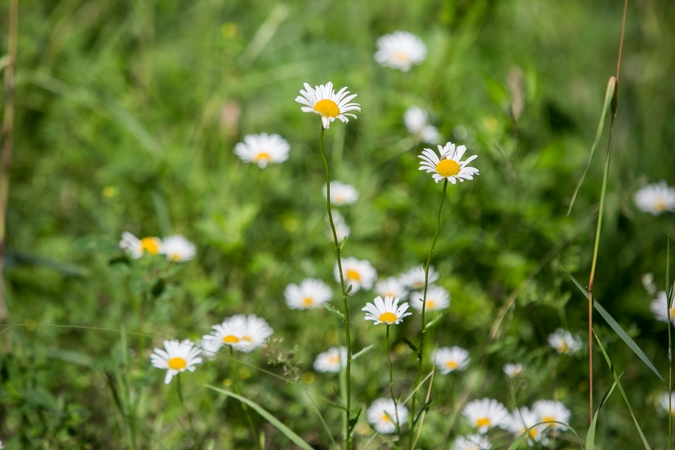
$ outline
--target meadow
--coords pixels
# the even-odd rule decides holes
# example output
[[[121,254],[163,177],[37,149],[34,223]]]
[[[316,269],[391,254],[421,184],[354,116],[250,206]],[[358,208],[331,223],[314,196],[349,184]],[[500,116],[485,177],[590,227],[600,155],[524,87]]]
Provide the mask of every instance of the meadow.
[[[675,135],[675,4],[667,0],[636,0],[624,1],[470,0],[437,1],[161,0],[10,0],[0,4],[0,64],[3,131],[0,149],[11,143],[11,163],[3,165],[0,200],[4,316],[0,320],[0,440],[5,449],[518,449],[673,449],[671,333],[675,248]],[[589,291],[594,301],[592,385],[589,373]]]

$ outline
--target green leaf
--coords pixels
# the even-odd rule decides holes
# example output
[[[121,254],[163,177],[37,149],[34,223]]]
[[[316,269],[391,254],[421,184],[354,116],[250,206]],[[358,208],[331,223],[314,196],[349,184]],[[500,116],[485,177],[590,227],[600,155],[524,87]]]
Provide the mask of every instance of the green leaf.
[[[349,424],[349,431],[350,435],[352,433],[354,428],[358,422],[358,420],[362,411],[362,407],[358,405],[358,407],[354,409],[354,414],[350,417]]]
[[[326,407],[332,409],[336,409],[340,410],[347,411],[347,409],[345,406],[334,403],[328,403],[327,402]]]
[[[437,316],[431,321],[427,323],[423,330],[423,333],[425,333],[439,322],[443,317],[444,316],[443,313],[441,313]]]
[[[346,318],[345,314],[338,310],[329,303],[324,303],[324,307],[330,312],[336,316],[344,322],[346,322]]]
[[[299,436],[270,413],[256,403],[245,397],[236,394],[230,391],[215,387],[207,384],[206,387],[240,401],[253,409],[272,425],[276,427],[280,431],[291,441],[304,450],[315,450]]]
[[[354,361],[372,350],[377,346],[375,345],[371,345],[367,347],[366,347],[355,354],[352,355],[351,360]]]
[[[600,402],[588,431],[586,441],[586,450],[593,450],[595,446],[594,442],[595,438],[595,433],[598,419],[599,415],[601,409],[604,405],[613,392],[617,385],[616,380],[612,385],[609,391],[605,394]]]
[[[403,341],[408,345],[411,350],[412,350],[417,354],[418,358],[421,358],[421,355],[417,347],[408,339],[404,337],[403,336]]]

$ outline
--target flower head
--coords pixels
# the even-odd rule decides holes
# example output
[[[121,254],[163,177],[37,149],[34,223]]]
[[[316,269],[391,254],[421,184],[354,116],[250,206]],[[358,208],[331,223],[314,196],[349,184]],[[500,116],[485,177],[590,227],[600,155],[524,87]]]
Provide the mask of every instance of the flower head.
[[[519,376],[523,374],[524,370],[524,366],[522,364],[518,364],[506,363],[503,368],[503,372],[510,378],[514,378]]]
[[[324,85],[317,86],[313,89],[309,84],[304,83],[305,90],[300,91],[300,96],[296,97],[295,101],[305,106],[300,109],[304,112],[313,113],[320,115],[322,119],[323,128],[328,129],[331,124],[336,118],[344,123],[348,122],[348,116],[355,118],[357,117],[348,111],[361,111],[359,103],[350,103],[358,94],[349,95],[349,92],[345,86],[335,94],[332,82],[329,82]]]
[[[156,255],[162,252],[162,241],[156,237],[147,237],[139,239],[129,232],[122,232],[122,239],[119,243],[119,247],[128,252],[135,260],[141,257],[145,254]]]
[[[319,354],[316,358],[313,365],[314,369],[318,372],[327,372],[336,373],[340,371],[341,367],[345,366],[347,361],[347,348],[342,346],[343,347],[331,347],[325,352]]]
[[[407,311],[409,306],[408,303],[402,303],[399,307],[399,299],[388,296],[383,299],[379,295],[374,299],[374,303],[367,303],[361,311],[366,311],[365,320],[373,320],[375,325],[384,324],[386,325],[399,324],[403,318],[412,314]]]
[[[287,305],[293,309],[314,309],[319,307],[332,298],[333,294],[329,286],[319,279],[305,279],[299,285],[293,284],[289,284],[286,288],[284,294]]]
[[[407,297],[407,292],[404,285],[400,281],[397,277],[390,277],[388,278],[377,282],[375,288],[376,294],[384,298],[384,297],[389,296],[401,299]]]
[[[352,257],[342,259],[342,266],[345,283],[352,286],[351,293],[356,292],[362,288],[365,289],[371,289],[377,277],[377,273],[373,266],[366,260],[359,260]],[[334,269],[334,274],[336,281],[340,282],[340,275],[337,262]]]
[[[468,419],[471,425],[477,429],[478,433],[484,434],[490,429],[494,427],[505,428],[509,415],[508,410],[499,402],[493,399],[485,398],[481,400],[474,400],[466,404],[462,414]]]
[[[457,146],[449,141],[444,147],[438,145],[438,149],[440,157],[433,151],[425,148],[420,156],[420,169],[432,174],[433,179],[438,183],[441,179],[446,179],[454,184],[458,181],[473,180],[473,176],[479,174],[478,169],[467,165],[478,157],[474,154],[462,162],[461,159],[466,151],[466,146],[463,145]]]
[[[572,354],[578,351],[582,346],[582,341],[578,335],[573,335],[568,331],[558,328],[554,333],[548,336],[548,344],[560,354]]]
[[[163,239],[161,245],[161,253],[165,255],[170,261],[179,262],[187,261],[194,258],[196,251],[195,245],[184,237],[180,235],[173,235],[175,236],[170,236]]]
[[[412,106],[405,111],[404,116],[404,123],[408,132],[414,135],[419,136],[422,141],[428,143],[437,144],[441,139],[439,132],[434,126],[429,123],[427,112],[416,106]]]
[[[426,56],[426,47],[419,37],[409,32],[399,31],[394,32],[394,33],[380,37],[377,42],[378,49],[374,55],[374,58],[380,65],[397,69],[405,72],[409,71],[413,64],[417,65],[423,62]]]
[[[436,365],[442,374],[445,375],[454,371],[464,371],[470,362],[469,352],[464,349],[456,346],[450,348],[444,347],[435,350],[432,355],[432,360]]]
[[[552,400],[539,400],[533,404],[532,411],[537,415],[537,422],[545,422],[551,429],[562,430],[567,429],[564,425],[555,422],[569,423],[571,412],[561,402]]]
[[[262,134],[254,134],[245,136],[244,141],[237,144],[234,149],[234,153],[243,161],[249,163],[256,163],[262,170],[269,164],[276,164],[281,163],[287,160],[289,155],[290,145],[281,136],[274,134],[260,133]]]
[[[239,314],[231,317],[223,322],[212,327],[213,330],[211,334],[204,336],[203,340],[214,340],[219,342],[223,345],[229,345],[235,350],[245,352],[249,352],[263,345],[265,341],[273,332],[265,320],[252,314],[248,316]]]
[[[411,289],[423,289],[425,282],[425,274],[423,266],[420,265],[413,268],[399,276],[399,279],[403,285]],[[439,274],[434,269],[432,265],[429,268],[428,279],[430,285],[439,279]]]
[[[223,343],[216,340],[203,338],[196,342],[196,346],[201,349],[202,353],[200,354],[205,358],[210,360],[215,358]]]
[[[670,415],[675,415],[675,392],[672,392],[669,396],[668,392],[664,392],[659,395],[658,400],[659,404],[663,409],[664,411],[669,412],[670,410]]]
[[[367,421],[372,424],[374,429],[378,432],[384,434],[392,433],[396,431],[396,419],[399,424],[403,423],[407,420],[408,414],[407,408],[401,404],[396,405],[393,400],[386,398],[380,398],[372,403],[367,412]]]
[[[667,295],[665,291],[660,291],[655,299],[650,303],[650,307],[651,311],[655,314],[657,320],[663,322],[668,323],[669,321],[675,324],[675,303],[674,301],[669,310],[668,305],[668,299]]]
[[[518,410],[514,411],[509,417],[506,424],[507,429],[516,436],[519,436],[529,429],[527,439],[528,444],[531,446],[536,442],[541,442],[545,445],[548,441],[543,432],[548,428],[545,424],[537,425],[540,421],[536,412],[532,411],[525,407],[523,407]]]
[[[486,436],[479,434],[473,434],[471,435],[458,437],[451,448],[453,450],[488,450],[491,448],[491,444]]]
[[[445,288],[433,285],[428,287],[426,299],[426,306],[424,309],[427,311],[437,311],[449,307],[450,303],[450,294]],[[423,300],[425,294],[421,291],[416,291],[411,294],[411,305],[417,310],[421,312],[424,304]]]
[[[198,356],[202,350],[194,346],[190,340],[184,340],[181,342],[177,340],[168,340],[163,342],[164,349],[155,348],[154,352],[151,356],[151,362],[154,367],[161,369],[167,369],[167,373],[165,377],[165,384],[169,383],[174,375],[187,370],[194,373],[196,364],[202,363],[202,359]]]
[[[646,185],[637,191],[634,196],[634,200],[638,208],[643,211],[654,215],[658,215],[666,211],[671,211],[675,212],[675,188],[669,187],[665,181]]]
[[[337,206],[341,206],[347,204],[353,204],[359,197],[358,191],[352,186],[338,181],[331,181],[330,186],[331,193],[330,194],[331,198],[330,199],[331,203]],[[328,192],[324,184],[323,190],[324,198]]]

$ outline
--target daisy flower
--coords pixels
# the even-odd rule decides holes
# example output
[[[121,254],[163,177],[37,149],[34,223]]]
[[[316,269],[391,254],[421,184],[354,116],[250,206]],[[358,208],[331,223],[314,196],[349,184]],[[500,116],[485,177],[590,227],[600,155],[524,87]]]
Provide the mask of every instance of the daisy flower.
[[[202,359],[198,356],[201,350],[195,346],[190,340],[184,340],[180,342],[177,340],[169,340],[163,342],[164,349],[155,348],[154,352],[151,356],[151,362],[154,367],[161,369],[167,369],[167,373],[164,380],[165,384],[169,384],[173,376],[186,370],[194,372],[196,364],[202,363]]]
[[[194,244],[181,235],[175,235],[164,238],[161,243],[161,253],[167,256],[170,261],[181,262],[191,260],[195,256],[196,248]]]
[[[563,425],[555,422],[569,423],[571,412],[560,401],[546,400],[539,400],[533,404],[532,411],[537,415],[537,422],[543,422],[549,425],[551,429],[558,430],[563,430],[567,428]]]
[[[669,396],[668,392],[662,392],[658,398],[659,404],[663,409],[663,410],[667,412],[670,410],[670,415],[675,415],[675,391]],[[669,398],[670,400],[670,407],[669,404]]]
[[[500,403],[493,399],[485,398],[481,400],[474,400],[466,404],[462,414],[468,419],[471,425],[477,429],[478,433],[483,434],[493,427],[505,428],[509,415],[508,410]]]
[[[416,106],[412,106],[405,111],[403,119],[406,127],[409,133],[420,137],[423,142],[431,143],[434,144],[440,142],[441,139],[438,131],[434,126],[429,123],[427,112]]]
[[[491,444],[486,436],[478,434],[472,434],[474,435],[462,436],[458,437],[451,448],[453,450],[488,450],[491,448]]]
[[[655,283],[654,282],[654,278],[653,273],[645,273],[641,278],[641,279],[643,286],[647,292],[651,295],[657,294],[656,293],[657,287]]]
[[[637,191],[634,196],[634,200],[638,208],[644,212],[650,213],[654,215],[658,215],[666,211],[675,211],[675,188],[668,186],[664,180],[660,182],[646,185]]]
[[[249,352],[263,345],[265,341],[273,332],[265,320],[252,314],[248,316],[239,314],[231,317],[220,324],[212,326],[213,330],[211,334],[204,336],[203,340],[215,340],[222,343],[221,345],[229,345],[235,350],[245,352]]]
[[[426,311],[437,311],[449,307],[450,303],[450,294],[445,288],[433,285],[428,287],[426,299]],[[421,291],[411,293],[411,304],[417,311],[421,312],[423,308],[423,303],[424,293]]]
[[[348,116],[355,118],[357,117],[353,114],[348,111],[361,111],[359,103],[350,103],[358,94],[349,95],[349,92],[345,86],[335,94],[332,82],[329,82],[324,85],[317,86],[313,89],[309,84],[304,83],[305,90],[300,91],[300,96],[296,97],[295,101],[305,106],[300,109],[304,112],[313,113],[320,115],[322,120],[323,128],[328,129],[331,124],[336,118],[344,123],[348,122]]]
[[[377,45],[378,49],[374,55],[374,60],[383,66],[394,68],[405,72],[409,71],[413,64],[417,65],[422,63],[426,56],[426,47],[419,37],[409,32],[399,31],[394,32],[394,33],[380,37],[377,41]]]
[[[518,364],[506,363],[503,368],[503,372],[510,378],[514,378],[523,374],[524,370],[524,366],[522,364]]]
[[[422,265],[415,267],[404,273],[399,276],[399,279],[403,285],[411,289],[423,289],[425,282],[425,276],[424,269]],[[438,280],[439,274],[435,272],[433,266],[429,266],[429,274],[428,276],[429,284],[431,284]]]
[[[433,144],[437,144],[443,140],[438,130],[434,125],[428,125],[423,128],[419,134],[422,142]]]
[[[359,197],[358,191],[351,185],[337,181],[331,181],[330,186],[331,193],[330,196],[330,200],[333,205],[340,206],[348,204],[353,204]],[[326,184],[323,187],[323,194],[325,198],[327,194]]]
[[[398,417],[398,424],[404,423],[407,419],[408,415],[408,409],[403,405],[396,405],[393,400],[386,398],[380,398],[372,403],[367,412],[367,421],[372,424],[374,429],[378,432],[384,434],[392,433],[396,431],[396,421]]]
[[[529,446],[533,446],[535,442],[542,442],[545,446],[549,440],[544,435],[544,431],[546,431],[547,426],[542,424],[537,426],[540,421],[536,412],[532,411],[525,407],[523,407],[518,410],[514,411],[509,417],[506,424],[506,429],[516,436],[520,436],[528,430],[527,442]]]
[[[196,342],[196,346],[201,349],[202,353],[200,354],[207,359],[213,359],[216,357],[217,353],[223,345],[221,341],[210,339],[203,338]]]
[[[337,237],[338,242],[342,242],[344,239],[350,235],[350,228],[347,224],[343,216],[336,211],[332,211],[333,220]],[[333,239],[333,234],[328,217],[326,214],[326,230],[325,235],[332,241]]]
[[[314,309],[319,307],[331,299],[333,295],[332,291],[328,285],[322,281],[317,279],[305,279],[299,285],[293,284],[289,284],[286,288],[284,294],[287,305],[292,309]]]
[[[141,257],[146,253],[153,255],[161,254],[162,248],[162,241],[156,237],[147,237],[139,239],[129,232],[122,232],[122,239],[119,243],[119,247],[128,252],[135,260]]]
[[[675,302],[669,310],[668,307],[668,298],[665,291],[660,291],[655,299],[651,301],[650,307],[651,311],[655,314],[657,320],[663,322],[668,323],[669,321],[675,324]]]
[[[399,307],[399,299],[388,296],[383,299],[379,295],[374,299],[374,303],[367,303],[362,310],[366,312],[365,319],[374,321],[374,325],[384,324],[386,325],[399,324],[403,318],[412,314],[406,311],[409,307],[408,303],[402,303]]]
[[[573,335],[568,331],[558,328],[554,333],[548,336],[548,344],[560,354],[572,354],[578,351],[582,346],[581,338],[577,335]]]
[[[466,151],[466,146],[463,145],[457,146],[449,141],[444,147],[438,144],[438,148],[440,159],[433,150],[425,148],[420,156],[418,156],[421,160],[419,170],[423,170],[431,174],[436,183],[443,179],[446,179],[455,185],[457,181],[472,180],[474,175],[479,175],[478,169],[467,165],[478,157],[474,154],[463,161],[460,160]]]
[[[391,277],[377,282],[375,288],[376,294],[384,298],[384,297],[389,296],[401,299],[407,297],[407,292],[404,285],[395,277]]]
[[[237,144],[234,149],[234,153],[243,161],[247,163],[256,163],[262,170],[269,164],[276,164],[281,163],[287,160],[289,155],[290,145],[281,136],[274,134],[260,133],[262,134],[254,134],[245,136],[244,141]]]
[[[439,348],[432,353],[432,360],[436,365],[443,375],[445,375],[456,370],[461,371],[465,370],[469,363],[470,359],[468,351],[459,347],[455,346],[450,348],[446,347]]]
[[[273,330],[265,320],[253,314],[249,314],[246,319],[246,331],[238,348],[234,349],[247,353],[264,345],[266,340],[273,334]]]
[[[377,272],[367,260],[361,260],[351,257],[342,260],[342,268],[345,279],[345,283],[352,286],[350,293],[354,293],[362,288],[367,290],[372,288],[377,276]],[[340,282],[340,275],[337,262],[334,269],[334,275],[337,282]]]
[[[336,373],[340,371],[341,367],[345,366],[347,361],[347,348],[343,346],[339,347],[331,347],[325,352],[319,354],[316,358],[313,365],[314,369],[318,372],[327,372]]]

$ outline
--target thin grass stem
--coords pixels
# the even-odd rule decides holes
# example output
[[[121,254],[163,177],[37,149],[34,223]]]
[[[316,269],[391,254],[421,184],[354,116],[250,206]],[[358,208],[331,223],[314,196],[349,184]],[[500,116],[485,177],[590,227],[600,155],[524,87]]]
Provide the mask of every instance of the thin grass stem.
[[[186,414],[190,428],[191,436],[194,442],[198,442],[196,441],[197,436],[193,421],[192,416],[184,400],[182,390],[181,379],[181,375],[179,372],[176,376],[177,381],[176,382],[178,397],[181,404]]]
[[[395,420],[396,432],[400,437],[400,423],[398,411],[398,404],[393,388],[393,364],[391,359],[390,350],[390,325],[386,325],[385,352],[386,352],[389,368],[389,389],[392,400],[394,404],[395,410]]]
[[[264,450],[257,433],[256,429],[249,412],[246,404],[242,402],[241,405],[243,411],[245,415],[253,438],[259,450]],[[231,366],[232,380],[234,392],[238,395],[242,395],[238,385],[238,378],[236,368],[236,360],[234,357],[234,350],[232,346],[229,346]]]

